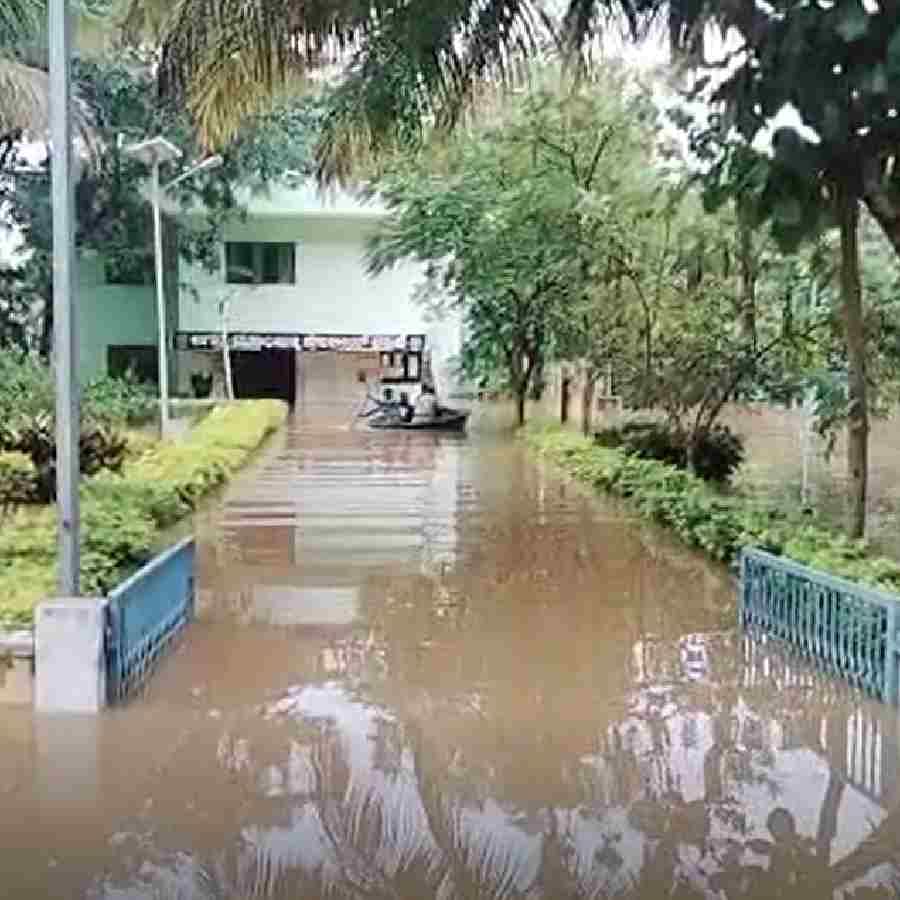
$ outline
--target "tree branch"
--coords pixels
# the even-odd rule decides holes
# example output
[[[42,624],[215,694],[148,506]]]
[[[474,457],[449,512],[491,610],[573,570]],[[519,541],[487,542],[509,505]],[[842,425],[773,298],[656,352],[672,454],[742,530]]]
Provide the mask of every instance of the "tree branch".
[[[615,128],[611,126],[600,136],[591,162],[588,169],[583,186],[585,190],[590,190],[600,160],[604,151],[615,132]]]

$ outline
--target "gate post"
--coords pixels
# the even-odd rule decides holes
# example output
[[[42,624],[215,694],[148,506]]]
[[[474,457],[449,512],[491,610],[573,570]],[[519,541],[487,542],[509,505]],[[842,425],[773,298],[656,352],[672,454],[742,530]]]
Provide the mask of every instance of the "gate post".
[[[884,664],[885,692],[885,701],[893,703],[897,701],[898,681],[898,665],[900,665],[900,654],[898,654],[897,631],[898,626],[897,615],[897,603],[892,603],[888,605],[885,644],[885,660]]]
[[[37,609],[35,639],[35,663],[36,669],[34,703],[38,713],[98,713],[106,704],[106,674],[105,637],[107,614],[107,601],[102,598],[60,598],[41,603]]]
[[[740,576],[738,610],[738,626],[740,630],[744,627],[746,620],[747,609],[749,605],[750,593],[752,589],[750,581],[750,569],[749,560],[746,550],[742,550],[740,561]]]

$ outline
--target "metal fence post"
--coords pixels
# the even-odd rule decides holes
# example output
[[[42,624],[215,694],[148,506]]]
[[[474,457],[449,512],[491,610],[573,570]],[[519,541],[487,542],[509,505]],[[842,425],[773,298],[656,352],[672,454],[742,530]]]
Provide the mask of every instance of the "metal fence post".
[[[897,634],[897,604],[889,604],[887,612],[887,622],[886,627],[884,672],[885,684],[884,688],[886,701],[893,703],[897,701],[898,677],[898,664],[900,664],[900,657],[898,657]]]
[[[746,619],[746,611],[749,603],[750,579],[750,569],[748,556],[746,550],[742,550],[740,562],[740,586],[738,608],[738,627],[743,629]]]

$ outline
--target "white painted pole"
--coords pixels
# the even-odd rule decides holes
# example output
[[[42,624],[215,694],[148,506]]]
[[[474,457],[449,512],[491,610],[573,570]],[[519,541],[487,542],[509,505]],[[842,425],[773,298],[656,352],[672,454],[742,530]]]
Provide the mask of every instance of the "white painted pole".
[[[169,434],[169,400],[166,311],[163,256],[160,174],[160,162],[157,158],[152,165],[152,198],[154,233],[154,250],[158,329],[158,357],[159,379],[160,421],[161,437],[166,438]]]
[[[226,399],[230,401],[234,400],[233,380],[232,373],[229,340],[228,318],[229,310],[230,298],[227,297],[222,300],[221,306],[222,322],[222,346],[225,381]]]
[[[75,178],[70,83],[71,51],[71,26],[68,0],[49,0],[50,129],[52,150],[51,169],[51,189],[53,248],[53,326],[56,391],[56,475],[59,563],[59,594],[65,598],[79,595],[80,550],[79,463],[80,418],[77,313],[77,291],[75,281],[74,225],[75,217],[74,198]]]
[[[807,409],[805,398],[801,410],[801,451],[802,467],[801,490],[801,504],[805,507],[808,501],[809,465],[809,429]]]

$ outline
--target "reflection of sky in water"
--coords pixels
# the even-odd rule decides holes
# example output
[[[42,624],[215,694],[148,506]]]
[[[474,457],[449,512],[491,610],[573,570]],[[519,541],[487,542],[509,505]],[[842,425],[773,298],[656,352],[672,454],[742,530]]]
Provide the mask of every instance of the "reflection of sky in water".
[[[270,586],[261,585],[253,588],[253,612],[255,620],[274,625],[348,625],[353,623],[357,616],[359,588],[354,586],[342,588],[318,586],[311,588],[286,585]]]
[[[341,637],[305,638],[285,652],[291,674],[282,678],[276,664],[262,690],[241,694],[240,707],[217,697],[230,738],[220,748],[220,769],[245,779],[234,789],[214,769],[207,782],[228,795],[220,834],[162,810],[146,819],[148,837],[124,867],[130,890],[101,889],[99,896],[152,898],[201,897],[207,875],[223,868],[233,889],[209,896],[266,896],[273,880],[305,885],[295,897],[358,896],[346,876],[391,879],[413,860],[427,869],[419,892],[393,891],[402,900],[439,896],[433,879],[449,879],[448,843],[480,889],[457,895],[499,897],[530,890],[529,899],[557,900],[569,894],[548,858],[581,884],[583,897],[634,890],[641,900],[659,900],[672,886],[651,873],[668,840],[676,877],[719,900],[709,884],[728,851],[731,864],[768,864],[746,841],[771,840],[766,820],[776,807],[790,809],[801,837],[815,839],[829,785],[829,761],[809,748],[819,732],[805,721],[835,711],[846,718],[858,702],[832,696],[819,679],[761,653],[753,657],[732,634],[709,635],[721,623],[718,591],[661,563],[633,568],[632,553],[639,549],[617,517],[602,527],[542,468],[512,466],[505,448],[491,463],[489,447],[474,454],[449,446],[413,442],[388,463],[354,444],[321,451],[313,440],[287,475],[281,461],[271,481],[250,485],[253,503],[226,511],[225,530],[245,552],[231,568],[224,564],[211,601],[222,607],[230,576],[239,574],[257,622],[322,626]],[[831,861],[845,858],[886,814],[852,783],[864,766],[829,760],[847,778],[838,809]],[[284,688],[313,666],[293,667],[293,653],[316,659],[315,674],[330,681]],[[812,716],[799,716],[778,695],[784,685],[810,702]],[[876,768],[893,754],[870,734],[861,743],[873,750]],[[612,655],[622,679],[606,684],[608,670],[592,663]],[[547,636],[518,627],[520,621],[562,625]],[[894,872],[883,866],[865,875],[868,882],[886,881]],[[605,589],[614,603],[607,613],[616,635],[606,631]],[[565,599],[542,620],[533,610]],[[247,655],[233,661],[252,672],[253,660]],[[197,771],[198,790],[207,790],[206,772]],[[525,696],[533,689],[543,694],[538,706]],[[378,696],[390,711],[360,699]],[[443,566],[462,563],[443,581]],[[721,759],[713,750],[725,731]],[[561,583],[561,599],[548,586]]]
[[[601,752],[580,758],[581,781],[589,783],[579,806],[523,812],[486,795],[479,802],[456,797],[453,779],[440,779],[439,802],[455,823],[455,843],[467,853],[466,865],[477,870],[481,880],[524,894],[539,878],[549,836],[555,834],[570,874],[590,894],[599,888],[612,895],[638,885],[659,845],[666,817],[696,805],[702,826],[674,836],[674,876],[709,898],[722,896],[711,890],[710,880],[723,870],[722,855],[737,844],[741,865],[767,866],[767,856],[745,846],[753,839],[771,841],[766,819],[778,806],[790,810],[801,838],[815,839],[830,777],[828,762],[807,747],[784,748],[784,733],[776,721],[758,716],[742,699],[730,711],[731,732],[739,737],[729,752],[744,752],[752,745],[750,773],[739,780],[722,768],[722,800],[710,801],[705,765],[715,741],[716,722],[709,713],[676,706],[677,687],[654,687],[633,693],[630,714],[610,728],[622,750],[637,760],[641,786],[626,805],[615,801],[617,772],[612,757]],[[426,859],[433,872],[442,873],[443,850],[422,801],[427,777],[417,771],[410,746],[401,744],[385,769],[378,750],[384,727],[400,726],[393,717],[350,696],[338,681],[311,686],[298,685],[259,710],[272,725],[287,719],[312,725],[329,748],[323,758],[321,743],[292,739],[283,762],[259,770],[255,788],[262,797],[283,798],[288,806],[282,823],[274,826],[244,825],[239,846],[228,850],[239,886],[252,885],[262,872],[272,882],[304,872],[328,890],[347,889],[348,852],[358,868],[390,880],[412,859]],[[115,900],[159,895],[141,891],[140,882],[173,897],[197,896],[209,873],[188,854],[177,854],[163,862],[143,862],[129,890],[105,886],[98,895]],[[849,783],[845,786],[839,806],[830,862],[842,860],[885,816],[884,810]],[[895,871],[889,865],[876,867],[854,883],[888,884]],[[717,814],[717,809],[742,813],[744,824]],[[641,803],[644,818],[634,818]],[[252,740],[245,751],[252,760]]]
[[[376,722],[385,714],[350,699],[337,684],[304,689],[270,707],[267,714],[298,716],[315,720],[329,720],[338,733],[343,755],[350,769],[349,785],[343,801],[352,801],[352,794],[376,796],[381,800],[384,819],[383,831],[392,835],[375,853],[375,863],[380,870],[390,873],[403,849],[423,849],[430,854],[439,851],[430,834],[428,819],[422,805],[411,755],[407,749],[401,756],[400,772],[389,776],[376,768],[375,750]],[[326,836],[318,813],[311,804],[301,810],[290,827],[285,829],[253,830],[251,842],[258,851],[277,855],[279,867],[288,868],[297,864],[311,872],[324,865],[328,878],[337,878],[339,871],[334,849]],[[490,834],[492,845],[517,863],[514,882],[521,891],[533,882],[539,861],[540,838],[528,835],[515,825],[515,818],[488,797],[481,809],[466,808],[460,811],[461,832],[477,843],[479,836]],[[299,783],[305,786],[311,782],[302,778]]]
[[[382,713],[350,699],[337,684],[302,689],[272,706],[269,713],[330,721],[336,729],[350,773],[345,802],[355,791],[372,792],[384,802],[382,830],[394,837],[376,850],[373,862],[388,874],[401,846],[435,850],[408,751],[398,774],[389,777],[375,768],[375,723]],[[809,749],[774,750],[774,762],[766,773],[767,783],[727,785],[728,805],[739,807],[747,816],[747,831],[739,832],[713,815],[709,835],[712,845],[730,840],[771,839],[765,821],[774,808],[782,806],[792,811],[799,835],[814,839],[829,778],[829,766]],[[557,829],[574,852],[574,869],[586,883],[602,881],[608,891],[621,890],[638,879],[647,858],[649,838],[632,823],[626,807],[605,807],[592,814],[589,808],[555,810]],[[512,883],[523,892],[535,881],[541,861],[542,837],[523,828],[519,817],[488,798],[478,809],[467,805],[460,812],[461,831],[474,846],[489,836],[491,852],[511,860]],[[289,828],[245,829],[244,836],[256,855],[273,860],[279,869],[300,867],[313,872],[323,865],[329,879],[339,878],[339,865],[314,806],[299,807]],[[714,742],[712,717],[704,713],[675,713],[667,717],[665,763],[685,804],[705,798],[704,761]],[[873,827],[886,815],[881,808],[850,785],[842,797],[831,861],[837,861],[858,846],[862,821]],[[682,843],[679,853],[679,873],[698,887],[719,868],[712,857]],[[649,756],[654,740],[645,720],[633,716],[618,726],[630,749],[640,758]],[[778,730],[759,721],[743,703],[738,706],[739,733],[757,731],[766,746],[777,744]],[[298,746],[291,752],[302,760],[291,794],[310,791],[309,759]],[[602,756],[581,759],[600,784],[600,796],[612,776]],[[664,792],[661,771],[647,767],[644,789],[656,794]],[[744,862],[755,860],[748,850]]]

